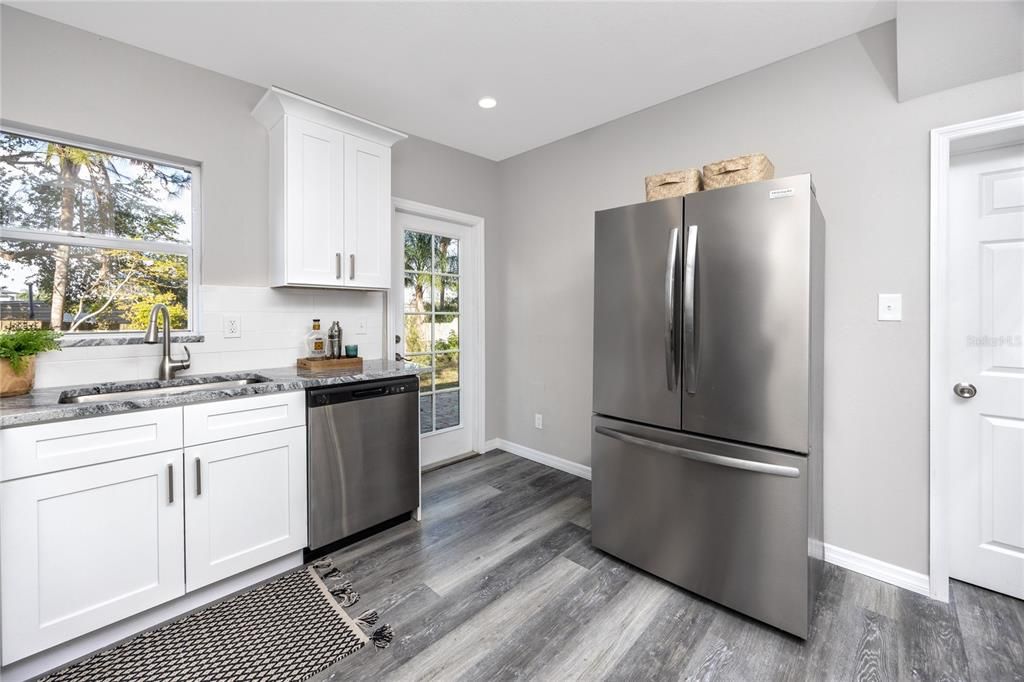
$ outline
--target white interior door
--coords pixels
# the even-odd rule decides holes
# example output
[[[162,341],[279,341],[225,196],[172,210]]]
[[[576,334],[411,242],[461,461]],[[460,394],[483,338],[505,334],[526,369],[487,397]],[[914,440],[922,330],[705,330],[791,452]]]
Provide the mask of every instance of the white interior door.
[[[393,219],[395,249],[394,290],[402,293],[394,297],[398,322],[396,329],[396,352],[411,361],[430,367],[430,371],[420,375],[420,398],[421,465],[427,465],[473,451],[473,437],[477,411],[477,360],[479,297],[478,277],[474,267],[478,236],[466,225],[396,210]]]
[[[1014,145],[951,157],[949,207],[949,365],[948,372],[950,411],[949,435],[950,467],[950,576],[1024,599],[1024,145]]]

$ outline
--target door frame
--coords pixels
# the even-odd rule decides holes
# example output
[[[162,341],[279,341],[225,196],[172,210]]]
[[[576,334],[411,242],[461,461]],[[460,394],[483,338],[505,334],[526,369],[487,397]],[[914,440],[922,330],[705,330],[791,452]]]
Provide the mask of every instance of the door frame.
[[[476,319],[474,331],[477,339],[476,347],[469,352],[475,370],[472,379],[474,421],[471,433],[471,446],[476,453],[483,453],[485,449],[486,400],[485,333],[485,261],[484,257],[485,235],[485,218],[398,197],[392,197],[392,214],[403,213],[457,224],[470,228],[469,259],[460,258],[460,266],[468,264],[475,291],[468,302]],[[388,313],[392,330],[405,329],[396,313],[396,306],[392,304]],[[386,340],[389,359],[396,351],[396,345],[393,341],[393,336],[390,332]],[[393,239],[393,248],[396,256],[403,247],[404,240]],[[400,300],[403,292],[399,291],[392,294]]]
[[[930,134],[931,148],[930,212],[929,427],[930,492],[929,497],[929,593],[932,599],[949,602],[949,555],[947,506],[950,498],[949,479],[950,456],[948,444],[949,407],[947,377],[949,346],[944,334],[948,323],[948,293],[947,280],[949,265],[948,240],[951,228],[948,212],[950,163],[952,155],[1024,142],[1024,110],[1006,114],[933,129]]]

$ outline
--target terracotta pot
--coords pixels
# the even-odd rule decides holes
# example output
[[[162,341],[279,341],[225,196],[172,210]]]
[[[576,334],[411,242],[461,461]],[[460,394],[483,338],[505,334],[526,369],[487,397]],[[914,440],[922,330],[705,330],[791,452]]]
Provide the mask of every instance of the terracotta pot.
[[[26,394],[32,390],[34,381],[36,357],[32,356],[25,359],[20,373],[15,373],[7,359],[0,359],[0,397],[8,397]]]

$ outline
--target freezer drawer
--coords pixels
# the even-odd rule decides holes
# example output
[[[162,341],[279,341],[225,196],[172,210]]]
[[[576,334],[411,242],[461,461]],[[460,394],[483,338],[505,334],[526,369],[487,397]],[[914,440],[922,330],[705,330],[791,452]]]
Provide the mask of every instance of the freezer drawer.
[[[808,458],[607,419],[595,416],[592,440],[592,539],[594,546],[682,587],[805,639],[821,560],[819,543],[809,541]]]

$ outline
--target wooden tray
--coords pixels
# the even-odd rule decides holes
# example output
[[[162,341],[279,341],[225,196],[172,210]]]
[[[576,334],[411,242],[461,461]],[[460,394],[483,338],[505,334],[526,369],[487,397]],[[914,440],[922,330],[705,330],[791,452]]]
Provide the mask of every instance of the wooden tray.
[[[319,370],[338,369],[351,369],[361,373],[363,366],[363,359],[360,357],[350,358],[349,357],[332,359],[320,358],[298,358],[296,362],[297,368],[315,371]]]

